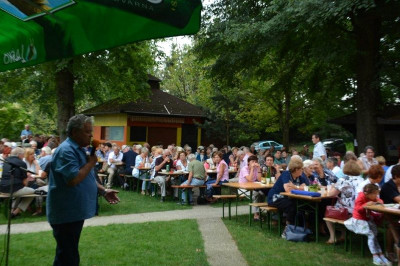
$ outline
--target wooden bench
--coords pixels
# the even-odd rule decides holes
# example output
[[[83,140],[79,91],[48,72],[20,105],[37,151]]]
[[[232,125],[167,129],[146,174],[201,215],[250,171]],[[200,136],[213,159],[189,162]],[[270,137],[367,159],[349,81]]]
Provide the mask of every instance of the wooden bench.
[[[271,206],[262,206],[260,207],[259,207],[260,225],[262,228],[262,219],[261,219],[263,210],[265,213],[266,211],[267,224],[270,232],[272,229],[272,213],[277,213],[278,215],[278,235],[281,235],[281,215],[279,212],[278,208]]]
[[[147,181],[145,182],[150,182],[153,180],[149,179],[143,179],[137,178],[131,175],[121,173],[119,174],[122,178],[123,176],[125,179],[132,191],[134,190],[134,183],[136,180],[136,189],[139,194],[141,192],[140,185],[141,180],[142,182]]]
[[[0,199],[3,199],[5,202],[4,215],[7,219],[8,215],[8,206],[10,206],[10,195],[7,193],[0,193]],[[47,194],[43,195],[33,194],[28,194],[24,195],[18,196],[13,196],[13,198],[27,198],[31,197],[35,198],[40,197],[47,197]]]
[[[183,189],[191,189],[196,188],[203,189],[207,187],[204,185],[197,186],[189,185],[173,185],[170,187],[175,188],[177,188],[179,193],[178,196],[179,200],[181,200],[182,192]],[[189,199],[189,193],[186,193],[186,202],[188,205],[190,204]]]
[[[344,226],[345,232],[345,242],[344,240],[345,246],[345,250],[350,252],[351,253],[352,252],[352,248],[353,232],[347,229],[344,224],[345,220],[340,220],[332,218],[328,218],[326,217],[322,220],[333,223],[334,227],[334,231],[336,232],[336,225],[340,225]],[[386,234],[387,228],[385,227],[378,227],[378,231],[382,233],[383,235],[383,244],[384,242],[383,249],[385,252],[386,248]],[[363,235],[359,235],[361,236],[361,252],[362,256],[365,256],[365,247],[364,243],[367,242],[367,236]],[[336,241],[336,233],[335,235],[335,243]]]
[[[335,235],[334,241],[336,242],[336,227],[338,224],[344,226],[345,232],[345,249],[347,252],[348,248],[348,238],[350,238],[350,254],[351,252],[351,231],[349,231],[350,233],[349,237],[347,234],[348,230],[347,229],[344,225],[345,220],[341,220],[332,218],[325,217],[322,219],[326,222],[329,222],[333,224]],[[362,246],[362,252],[364,255],[364,251]],[[363,241],[364,240],[360,241],[363,242]]]
[[[259,202],[261,203],[249,203],[250,206],[257,207],[264,207],[268,206],[268,203],[264,202]]]
[[[218,200],[222,200],[223,206],[222,210],[223,214],[223,219],[224,217],[224,207],[226,202],[228,202],[229,212],[229,220],[231,220],[231,204],[232,200],[236,200],[237,199],[237,195],[213,195],[213,198]],[[246,196],[242,195],[238,197],[240,198],[244,198]],[[237,215],[237,204],[236,206],[236,217]]]
[[[47,194],[43,195],[33,194],[25,194],[27,195],[15,196],[13,195],[14,198],[19,197],[23,198],[30,197],[37,197],[41,196],[43,197],[47,197]],[[7,193],[0,193],[0,198],[3,199],[9,199],[10,197],[11,196]]]
[[[249,225],[251,226],[251,221],[253,220],[252,216],[252,212],[251,207],[256,207],[256,208],[268,206],[269,205],[265,202],[262,202],[258,203],[254,202],[256,203],[249,203],[250,208],[249,213],[249,221],[250,221]],[[260,217],[260,224],[262,227],[261,219]]]
[[[101,177],[101,181],[103,182],[101,182],[103,186],[107,183],[106,181],[108,177],[108,174],[100,173],[97,174],[100,179]]]

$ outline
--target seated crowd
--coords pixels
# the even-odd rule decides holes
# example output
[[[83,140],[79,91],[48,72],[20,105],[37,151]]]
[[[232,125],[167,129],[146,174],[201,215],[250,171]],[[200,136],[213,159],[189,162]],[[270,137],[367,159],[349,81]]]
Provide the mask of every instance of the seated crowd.
[[[344,241],[344,233],[336,240],[334,227],[332,222],[322,223],[326,206],[332,204],[332,198],[337,198],[335,205],[338,208],[346,208],[350,216],[344,223],[347,229],[353,232],[368,236],[368,246],[373,256],[373,263],[377,265],[391,265],[390,261],[384,256],[377,240],[377,225],[382,221],[382,215],[372,215],[363,206],[380,203],[400,203],[399,183],[400,185],[400,163],[387,168],[383,156],[375,157],[374,148],[368,145],[358,159],[354,153],[349,151],[344,155],[343,159],[339,156],[327,157],[325,149],[321,148],[318,134],[314,134],[312,139],[315,145],[313,155],[308,157],[304,151],[301,156],[294,153],[289,157],[285,149],[281,152],[269,150],[257,153],[258,157],[251,153],[251,149],[243,148],[243,153],[239,153],[240,157],[245,157],[247,163],[240,167],[239,182],[256,182],[261,180],[261,176],[265,174],[264,166],[274,176],[276,181],[271,189],[264,189],[253,191],[253,202],[267,202],[269,206],[275,207],[285,216],[287,225],[295,223],[296,211],[296,200],[283,196],[282,192],[290,193],[294,190],[307,190],[311,184],[325,189],[327,198],[319,204],[320,233],[325,233],[325,225],[329,232],[328,244]],[[388,221],[394,239],[388,246],[388,251],[393,252],[393,241],[397,244],[395,246],[399,255],[400,243],[398,237],[398,221],[394,221],[385,216]],[[259,214],[255,208],[254,219],[260,219]],[[282,154],[287,160],[282,161]],[[281,237],[285,237],[285,229]]]
[[[244,183],[261,181],[261,177],[268,176],[273,183],[273,187],[254,191],[252,201],[257,202],[265,202],[279,210],[286,218],[286,225],[294,224],[296,213],[295,201],[280,194],[294,190],[307,190],[311,184],[326,188],[327,197],[337,197],[336,208],[345,208],[351,216],[345,223],[346,228],[356,233],[368,236],[368,245],[373,257],[373,263],[381,265],[391,264],[384,255],[377,241],[377,231],[378,217],[370,216],[363,207],[377,202],[390,203],[400,203],[400,163],[389,167],[385,165],[385,159],[381,156],[375,158],[374,148],[368,145],[359,157],[349,150],[343,157],[336,153],[331,157],[327,157],[326,151],[319,139],[318,134],[314,134],[311,139],[315,145],[311,155],[306,145],[301,153],[293,149],[290,152],[284,148],[280,150],[269,149],[256,151],[255,147],[234,147],[224,146],[220,149],[211,144],[207,147],[199,146],[194,153],[189,145],[182,147],[171,144],[166,147],[160,146],[151,146],[147,143],[141,144],[119,146],[115,143],[105,142],[96,147],[97,164],[95,168],[99,182],[108,187],[117,186],[127,189],[140,182],[128,183],[130,177],[143,181],[140,188],[142,194],[155,196],[159,192],[163,203],[168,193],[180,204],[193,204],[192,188],[188,186],[205,188],[200,192],[210,203],[214,202],[213,195],[222,193],[220,187],[224,182],[235,182]],[[52,153],[59,143],[56,137],[44,138],[37,135],[33,138],[28,128],[23,136],[21,147],[4,139],[0,143],[1,158],[5,158],[17,165],[22,166],[37,174],[24,173],[14,173],[20,178],[14,180],[11,188],[10,165],[4,164],[0,187],[0,192],[9,193],[11,189],[16,197],[34,193],[35,189],[46,186],[50,167]],[[12,216],[16,216],[30,206],[33,198],[25,197],[14,200]],[[321,234],[327,227],[329,234],[328,245],[344,239],[344,230],[337,240],[332,222],[321,223]],[[43,198],[36,196],[36,215],[41,214]],[[324,218],[326,204],[320,204],[320,221]],[[397,229],[397,221],[390,221],[390,228],[394,233]],[[178,189],[172,185],[183,186],[181,198],[178,198]],[[260,219],[257,209],[254,209],[254,219]],[[397,237],[393,240],[400,244]],[[171,170],[177,173],[171,176]],[[152,182],[158,186],[151,186]]]

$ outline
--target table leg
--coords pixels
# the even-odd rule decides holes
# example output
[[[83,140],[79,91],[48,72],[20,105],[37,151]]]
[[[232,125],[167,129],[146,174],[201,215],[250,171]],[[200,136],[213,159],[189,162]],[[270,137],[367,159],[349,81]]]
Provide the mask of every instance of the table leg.
[[[319,204],[317,201],[315,204],[315,228],[316,242],[318,242],[319,238],[319,214],[318,216],[319,212]]]
[[[231,199],[228,199],[229,211],[229,220],[231,220]]]
[[[249,205],[249,223],[250,227],[252,223],[252,207],[253,206]],[[250,203],[252,203],[252,195],[253,191],[251,189],[250,191]]]
[[[299,225],[298,224],[298,222],[297,215],[299,211],[299,208],[298,199],[296,199],[296,211],[295,226]]]
[[[137,187],[136,188],[137,193],[140,193],[140,187],[139,189],[140,185],[140,177],[142,176],[143,172],[144,171],[139,170],[139,175],[136,182]]]
[[[236,223],[238,220],[238,216],[237,212],[238,204],[239,195],[239,191],[240,190],[236,189]]]

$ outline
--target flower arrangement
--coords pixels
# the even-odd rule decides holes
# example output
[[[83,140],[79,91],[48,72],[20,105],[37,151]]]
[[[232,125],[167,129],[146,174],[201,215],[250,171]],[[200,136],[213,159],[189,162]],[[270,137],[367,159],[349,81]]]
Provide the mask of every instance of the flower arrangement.
[[[314,192],[318,192],[320,187],[319,188],[319,184],[318,180],[315,179],[315,180],[310,183],[309,187],[309,191]]]

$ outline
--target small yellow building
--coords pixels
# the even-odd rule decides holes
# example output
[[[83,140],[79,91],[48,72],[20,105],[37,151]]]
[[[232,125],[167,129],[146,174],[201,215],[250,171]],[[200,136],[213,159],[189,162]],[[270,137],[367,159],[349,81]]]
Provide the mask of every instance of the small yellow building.
[[[113,100],[84,111],[84,114],[94,116],[94,138],[103,141],[108,141],[116,143],[119,145],[127,144],[142,143],[148,142],[151,146],[156,145],[162,145],[165,147],[169,144],[174,143],[179,146],[187,144],[194,148],[198,147],[201,143],[202,130],[199,126],[204,122],[205,116],[201,109],[172,95],[162,91],[160,88],[160,80],[153,76],[149,75],[149,82],[151,91],[150,100],[143,99],[136,102],[125,103],[121,103],[117,100]]]

